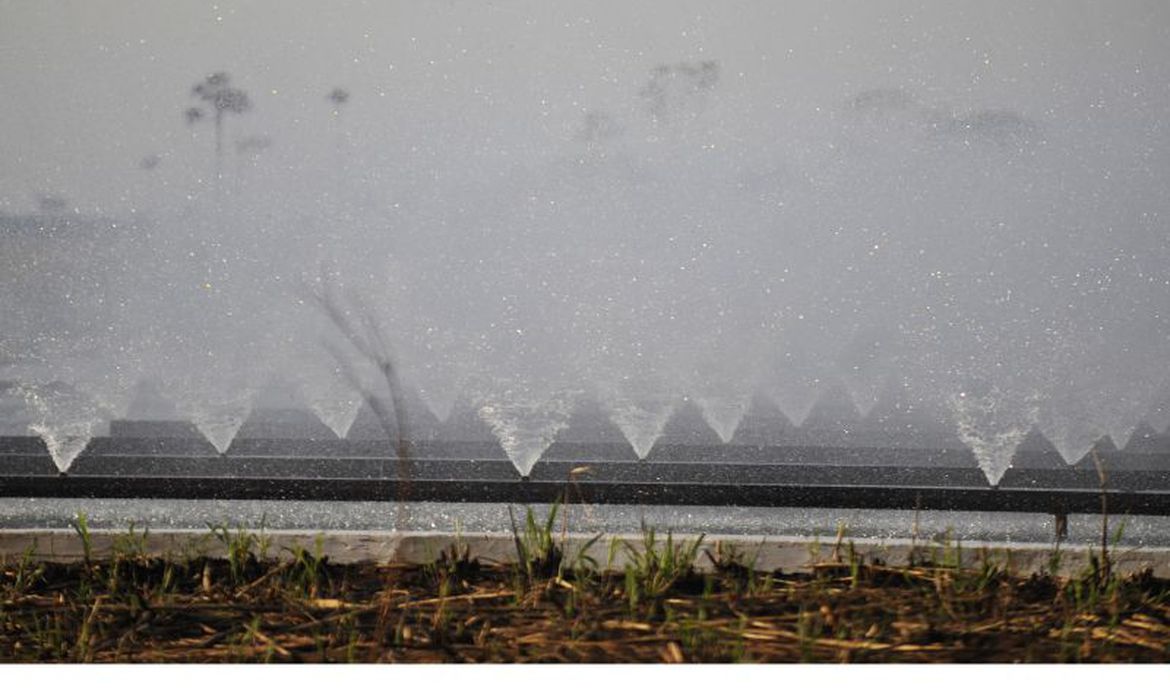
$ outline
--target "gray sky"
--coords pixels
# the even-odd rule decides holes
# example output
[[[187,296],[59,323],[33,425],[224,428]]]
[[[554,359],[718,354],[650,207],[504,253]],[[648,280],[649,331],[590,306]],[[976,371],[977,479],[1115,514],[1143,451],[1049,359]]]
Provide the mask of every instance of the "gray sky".
[[[369,163],[392,163],[401,151],[422,147],[441,160],[478,147],[508,150],[517,158],[559,146],[585,108],[611,109],[628,101],[656,64],[708,58],[720,61],[726,92],[739,100],[738,129],[785,129],[873,87],[899,88],[951,109],[1010,108],[1036,120],[1108,130],[1158,122],[1170,104],[1170,6],[1163,2],[639,2],[245,2],[97,0],[0,0],[0,87],[7,98],[0,122],[0,209],[27,210],[38,192],[57,192],[84,209],[118,212],[192,188],[208,164],[210,131],[204,124],[196,144],[180,116],[195,82],[210,71],[227,70],[255,101],[254,112],[230,123],[231,138],[264,133],[275,143],[268,161],[276,172],[294,171],[313,158],[324,158],[332,141],[325,92],[339,84],[353,93],[344,128]],[[161,167],[149,173],[136,168],[142,157],[162,155]]]
[[[168,378],[175,401],[218,443],[230,442],[255,389],[273,372],[301,378],[315,407],[336,396],[335,358],[307,356],[319,322],[300,307],[296,282],[335,264],[339,280],[364,293],[393,337],[407,378],[440,415],[460,396],[476,406],[523,471],[564,425],[574,391],[595,388],[635,443],[653,444],[676,398],[693,396],[716,431],[730,437],[755,391],[765,391],[798,423],[825,387],[842,383],[862,411],[895,385],[948,407],[958,430],[994,482],[1031,426],[1039,425],[1071,461],[1106,433],[1121,441],[1148,414],[1170,359],[1170,201],[1170,2],[1153,1],[775,2],[617,1],[387,2],[0,0],[0,210],[29,211],[43,194],[56,194],[84,213],[148,213],[158,225],[110,233],[87,252],[69,239],[13,240],[0,279],[0,336],[28,346],[29,378],[71,379],[116,409],[141,375]],[[193,85],[214,71],[228,71],[256,108],[228,121],[224,183],[214,188],[212,126],[184,124]],[[101,416],[92,406],[73,414],[43,400],[41,421],[66,465]],[[324,97],[336,86],[353,95],[338,118]],[[237,153],[239,141],[272,144],[259,153]],[[579,139],[589,123],[607,138]]]

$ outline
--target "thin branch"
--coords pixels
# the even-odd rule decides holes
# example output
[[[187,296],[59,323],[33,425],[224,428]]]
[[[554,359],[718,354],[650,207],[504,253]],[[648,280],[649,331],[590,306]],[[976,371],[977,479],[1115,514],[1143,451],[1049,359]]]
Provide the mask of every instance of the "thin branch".
[[[381,376],[386,388],[386,400],[361,379],[359,369],[348,354],[335,344],[325,341],[325,347],[338,363],[347,381],[359,393],[374,412],[388,439],[395,441],[398,501],[403,502],[409,500],[412,463],[409,435],[409,416],[404,400],[404,393],[390,346],[370,307],[354,294],[350,295],[350,305],[358,317],[358,324],[341,303],[331,281],[331,275],[323,269],[320,288],[308,287],[308,295],[361,358],[373,366]]]

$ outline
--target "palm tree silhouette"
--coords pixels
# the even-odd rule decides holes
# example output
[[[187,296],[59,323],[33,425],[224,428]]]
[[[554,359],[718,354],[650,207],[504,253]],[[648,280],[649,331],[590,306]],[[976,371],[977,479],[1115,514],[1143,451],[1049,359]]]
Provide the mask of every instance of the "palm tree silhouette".
[[[223,122],[225,114],[241,114],[251,110],[252,104],[246,92],[232,86],[230,76],[225,72],[215,72],[193,87],[192,95],[202,101],[208,103],[213,111],[216,141],[216,177],[217,183],[222,177],[223,137]],[[204,118],[205,112],[198,107],[192,107],[183,112],[188,124],[193,125]]]
[[[342,124],[342,115],[343,107],[351,100],[349,91],[341,87],[335,87],[326,95],[326,99],[332,106],[332,110],[334,137],[334,154],[332,195],[327,197],[338,210],[332,214],[338,218],[345,216],[344,192],[345,156],[345,131]]]
[[[341,107],[348,102],[350,95],[348,91],[343,88],[337,87],[332,90],[327,96],[327,99],[334,104],[334,111],[335,115],[339,115]]]
[[[338,166],[340,169],[341,165],[340,161],[343,143],[344,131],[340,126],[342,114],[342,109],[348,102],[350,98],[350,93],[345,89],[340,87],[336,87],[326,95],[326,99],[332,104],[332,114],[338,125],[336,132],[336,143],[335,148],[337,152]]]

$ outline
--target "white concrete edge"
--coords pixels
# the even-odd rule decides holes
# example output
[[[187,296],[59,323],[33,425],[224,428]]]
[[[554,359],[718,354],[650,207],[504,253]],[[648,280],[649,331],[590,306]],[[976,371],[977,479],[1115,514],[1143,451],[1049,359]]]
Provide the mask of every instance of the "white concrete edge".
[[[954,563],[959,558],[965,566],[976,567],[988,562],[1017,575],[1044,572],[1074,575],[1084,571],[1100,547],[1062,544],[1059,549],[1047,544],[959,541],[948,543],[902,539],[843,539],[839,542],[794,536],[723,535],[704,537],[695,562],[699,570],[712,570],[713,561],[732,557],[759,570],[808,571],[816,564],[850,560],[850,548],[855,559],[898,566],[914,560]],[[275,558],[288,557],[299,547],[311,553],[320,553],[337,563],[427,564],[442,552],[456,546],[485,562],[510,563],[517,559],[512,533],[467,533],[416,531],[339,531],[279,530],[247,532],[255,537],[254,550]],[[186,530],[150,530],[144,540],[141,532],[130,535],[126,531],[96,530],[90,532],[91,556],[102,559],[117,550],[141,552],[151,556],[177,558],[200,556],[224,557],[227,547],[209,532]],[[84,543],[75,531],[62,529],[0,530],[0,562],[12,564],[26,557],[39,561],[68,562],[84,560]],[[1150,568],[1157,577],[1170,578],[1170,548],[1123,548],[1110,552],[1116,572],[1136,573]],[[643,545],[641,533],[603,535],[587,552],[601,567],[623,568],[630,554],[623,541],[637,550]],[[593,536],[588,534],[556,535],[572,558]],[[695,541],[696,535],[674,535],[675,544]],[[660,533],[656,540],[660,547],[666,537]]]

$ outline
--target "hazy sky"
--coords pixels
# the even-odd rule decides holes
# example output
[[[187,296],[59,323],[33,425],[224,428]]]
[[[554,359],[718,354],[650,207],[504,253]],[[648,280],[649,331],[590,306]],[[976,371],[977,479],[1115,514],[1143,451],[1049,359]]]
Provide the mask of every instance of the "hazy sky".
[[[0,211],[30,211],[49,193],[85,213],[147,212],[158,225],[132,230],[114,223],[87,249],[66,237],[11,237],[0,246],[0,339],[13,341],[20,381],[69,379],[116,410],[141,375],[166,378],[177,402],[218,445],[230,442],[258,386],[274,371],[302,379],[314,409],[337,404],[336,360],[304,349],[323,334],[294,285],[335,263],[339,280],[364,294],[394,337],[406,376],[440,415],[461,395],[475,405],[522,470],[530,466],[565,422],[574,391],[596,388],[637,444],[653,445],[676,399],[693,396],[719,434],[730,437],[755,391],[763,389],[798,422],[826,387],[841,382],[864,411],[894,384],[949,407],[960,433],[994,482],[1031,426],[1039,424],[1071,462],[1107,433],[1122,442],[1150,408],[1170,360],[1170,247],[1164,223],[1170,219],[1170,2],[1151,1],[617,1],[210,2],[206,0],[0,0]],[[195,83],[226,70],[255,107],[227,121],[224,179],[213,182],[213,127],[183,121]],[[39,421],[65,466],[105,415],[88,403],[66,410],[41,397]],[[337,86],[353,96],[337,116],[325,96]],[[580,138],[589,125],[604,138]]]
[[[738,131],[780,129],[809,120],[867,88],[900,88],[947,109],[1012,109],[1038,122],[1102,130],[1156,128],[1170,104],[1170,4],[1163,2],[727,2],[548,2],[540,0],[493,2],[328,2],[170,0],[0,0],[0,88],[7,104],[0,114],[0,209],[29,210],[38,192],[59,193],[81,209],[120,212],[160,197],[177,196],[205,174],[211,148],[208,124],[193,133],[181,119],[193,84],[206,73],[226,69],[256,103],[253,112],[229,123],[231,140],[263,134],[275,145],[266,157],[274,169],[293,174],[333,144],[326,92],[339,85],[352,92],[343,130],[368,163],[394,164],[397,154],[422,147],[440,163],[469,150],[496,149],[520,160],[564,142],[585,109],[622,109],[657,64],[707,59],[720,61],[724,94],[738,102]],[[137,165],[148,155],[161,156],[160,167],[148,172]]]

